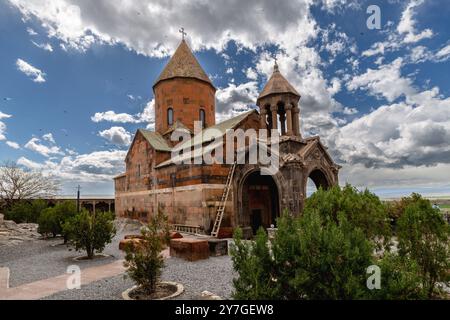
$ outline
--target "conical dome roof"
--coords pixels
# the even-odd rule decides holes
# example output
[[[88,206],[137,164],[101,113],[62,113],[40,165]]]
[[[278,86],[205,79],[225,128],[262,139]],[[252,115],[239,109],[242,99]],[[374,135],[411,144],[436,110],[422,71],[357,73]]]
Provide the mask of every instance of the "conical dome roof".
[[[162,81],[179,77],[186,78],[194,78],[208,83],[214,87],[211,81],[193,54],[191,50],[184,39],[183,39],[176,51],[172,57],[167,64],[154,85],[154,87],[160,82]]]
[[[277,94],[286,94],[290,93],[300,97],[300,94],[296,90],[284,77],[280,72],[277,64],[275,64],[273,73],[271,77],[260,94],[257,100],[259,100],[270,95]]]

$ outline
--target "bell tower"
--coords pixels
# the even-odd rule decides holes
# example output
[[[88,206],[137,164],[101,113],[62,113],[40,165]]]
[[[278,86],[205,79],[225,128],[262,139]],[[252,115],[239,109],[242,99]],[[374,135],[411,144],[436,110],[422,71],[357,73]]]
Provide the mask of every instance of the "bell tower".
[[[278,64],[275,62],[273,74],[258,97],[257,102],[257,106],[259,107],[261,119],[261,127],[269,130],[273,129],[280,130],[282,136],[296,136],[301,137],[299,119],[299,101],[301,96],[295,89],[284,77],[279,70]]]
[[[183,33],[183,39],[172,57],[163,70],[153,87],[155,99],[155,130],[163,135],[177,123],[181,123],[190,130],[194,132],[194,121],[201,121],[204,128],[215,125],[215,97],[216,89],[207,75],[202,68],[184,39]]]

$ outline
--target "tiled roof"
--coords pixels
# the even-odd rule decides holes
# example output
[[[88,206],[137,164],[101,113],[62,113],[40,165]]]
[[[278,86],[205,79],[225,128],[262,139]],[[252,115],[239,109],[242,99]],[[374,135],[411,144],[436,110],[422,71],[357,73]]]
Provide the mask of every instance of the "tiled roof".
[[[300,97],[300,94],[296,90],[284,77],[279,70],[278,65],[275,65],[273,74],[258,97],[258,100],[265,97],[273,94],[277,94],[290,93]]]
[[[171,151],[171,147],[167,144],[166,140],[157,132],[150,131],[142,129],[139,129],[139,131],[155,150],[160,151],[164,151],[169,152]]]
[[[192,78],[198,79],[208,83],[214,87],[211,81],[193,54],[187,43],[183,40],[172,57],[167,64],[157,80],[154,85],[155,86],[161,81],[179,77]]]

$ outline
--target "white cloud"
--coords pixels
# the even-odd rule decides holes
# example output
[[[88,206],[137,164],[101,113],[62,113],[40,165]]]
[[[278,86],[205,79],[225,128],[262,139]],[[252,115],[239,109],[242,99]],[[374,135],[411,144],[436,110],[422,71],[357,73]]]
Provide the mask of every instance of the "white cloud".
[[[42,83],[47,82],[45,78],[46,74],[40,70],[34,67],[28,63],[21,59],[17,59],[16,64],[17,67],[19,71],[23,72],[27,76],[32,78],[34,82],[38,83]]]
[[[44,173],[53,175],[64,181],[65,184],[69,184],[72,182],[93,183],[102,181],[111,184],[113,177],[124,171],[124,160],[127,152],[120,150],[112,150],[108,151],[96,151],[91,153],[64,157],[58,162],[56,161],[48,160],[42,163],[36,162],[23,157],[18,160],[18,164],[34,170],[40,170]]]
[[[35,36],[39,34],[32,29],[33,28],[28,27],[27,29],[27,33],[31,36]]]
[[[20,149],[20,145],[18,143],[11,141],[6,141],[6,144],[10,147],[14,149]]]
[[[48,133],[44,135],[41,137],[45,140],[50,142],[54,144],[56,143],[52,133]]]
[[[258,79],[258,75],[256,71],[252,68],[250,67],[246,69],[245,72],[246,77],[250,80],[256,80]]]
[[[437,52],[435,56],[440,59],[448,59],[450,56],[450,44],[448,44],[442,48]]]
[[[0,121],[0,141],[5,140],[6,138],[4,134],[6,130],[6,124],[5,126],[4,122]],[[12,116],[7,114],[6,114],[0,111],[0,120],[9,118]]]
[[[175,4],[169,1],[112,1],[102,0],[94,1],[72,0],[9,0],[10,3],[19,9],[25,18],[37,18],[50,37],[59,39],[66,48],[73,48],[84,51],[95,43],[115,44],[120,42],[137,52],[152,56],[164,56],[169,54],[179,41],[178,27],[171,27],[174,21],[185,27],[194,50],[202,48],[211,48],[221,51],[231,39],[236,41],[239,47],[253,49],[258,46],[268,43],[278,43],[279,38],[284,38],[285,31],[292,36],[293,30],[297,35],[303,32],[304,27],[308,20],[310,0],[295,0],[278,3],[268,0],[263,1],[255,0],[238,2],[230,0],[220,2],[186,1]],[[326,8],[342,5],[343,1],[328,3]],[[203,19],[198,19],[200,14]]]
[[[39,48],[50,52],[53,52],[53,48],[50,43],[40,43],[42,44],[37,43],[34,41],[32,41],[33,45],[34,45]]]
[[[243,112],[249,111],[255,104],[259,93],[258,86],[257,82],[252,81],[250,82],[244,83],[237,86],[233,83],[229,83],[227,87],[219,89],[216,94],[216,117],[218,122],[222,121]]]
[[[422,0],[411,0],[404,10],[400,21],[397,27],[397,31],[400,35],[404,35],[403,41],[406,43],[413,43],[421,41],[423,39],[430,38],[434,35],[431,29],[426,29],[420,32],[417,31],[415,26],[417,22],[414,18],[415,12],[414,10],[425,2]]]
[[[137,123],[138,120],[137,120],[135,116],[125,113],[120,113],[118,114],[113,111],[106,111],[108,112],[103,112],[95,113],[95,114],[91,119],[92,121],[96,123],[104,121],[110,122],[123,123]]]
[[[107,140],[113,144],[121,146],[128,146],[132,143],[131,142],[132,135],[122,127],[110,127],[112,128],[99,132],[99,136]]]
[[[401,77],[401,68],[403,64],[403,58],[398,58],[391,63],[386,65],[381,65],[377,70],[369,69],[363,74],[353,77],[347,84],[347,88],[352,91],[359,89],[368,89],[373,95],[386,98],[389,101],[393,101],[398,98],[403,94],[409,94],[413,92],[412,86],[412,82],[410,79]]]
[[[46,157],[50,157],[52,155],[64,155],[64,154],[60,149],[59,147],[55,146],[48,146],[41,144],[41,140],[37,138],[33,138],[25,145],[25,149],[26,148],[42,155]]]

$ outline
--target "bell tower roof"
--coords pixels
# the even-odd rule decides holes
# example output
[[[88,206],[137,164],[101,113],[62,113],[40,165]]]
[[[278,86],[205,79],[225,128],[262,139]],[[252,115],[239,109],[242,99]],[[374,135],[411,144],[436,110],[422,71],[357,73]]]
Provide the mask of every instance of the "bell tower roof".
[[[215,89],[213,84],[201,66],[189,47],[184,39],[183,39],[172,57],[169,61],[160,75],[156,81],[153,87],[155,87],[159,82],[170,79],[177,78],[192,78],[200,80],[205,82],[211,85]]]
[[[278,94],[292,94],[300,98],[300,94],[296,90],[286,79],[279,70],[278,64],[275,61],[274,69],[273,73],[269,80],[260,94],[258,98],[258,101],[263,98],[271,95]]]

